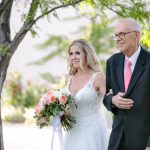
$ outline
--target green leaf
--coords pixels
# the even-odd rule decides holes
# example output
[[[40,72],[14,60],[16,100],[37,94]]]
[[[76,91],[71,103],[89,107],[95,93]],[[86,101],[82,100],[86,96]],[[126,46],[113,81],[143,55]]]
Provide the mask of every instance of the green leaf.
[[[33,29],[31,29],[30,31],[33,38],[34,38],[39,34]]]

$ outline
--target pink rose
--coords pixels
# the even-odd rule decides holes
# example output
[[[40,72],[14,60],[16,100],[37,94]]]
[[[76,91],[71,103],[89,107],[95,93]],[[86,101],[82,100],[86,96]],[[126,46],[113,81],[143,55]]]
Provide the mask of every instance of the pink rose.
[[[41,110],[39,102],[35,110],[35,114],[38,116],[40,116]]]
[[[54,103],[56,101],[56,97],[52,94],[54,93],[48,92],[46,96],[47,98],[47,105],[51,104],[49,103]]]
[[[40,116],[41,111],[44,109],[45,105],[43,101],[45,99],[41,98],[38,103],[35,110],[36,115]]]
[[[35,112],[38,117],[40,113],[41,112],[38,106],[37,105]]]
[[[65,104],[67,101],[67,97],[64,95],[61,96],[59,101],[61,102],[59,103]]]

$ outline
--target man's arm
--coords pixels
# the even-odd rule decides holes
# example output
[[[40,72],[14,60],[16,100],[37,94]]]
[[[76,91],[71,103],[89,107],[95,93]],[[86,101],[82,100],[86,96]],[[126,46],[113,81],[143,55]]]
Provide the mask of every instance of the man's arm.
[[[105,106],[108,110],[113,112],[114,114],[115,112],[117,108],[117,107],[112,104],[112,99],[113,95],[111,83],[111,77],[109,65],[109,63],[107,60],[106,67],[106,94],[105,94],[103,102]]]
[[[115,95],[113,94],[111,82],[111,76],[110,69],[108,61],[107,60],[106,73],[106,94],[104,98],[103,102],[106,108],[110,111],[115,114],[119,107],[119,109],[129,109],[132,107],[133,107],[133,102],[134,104],[133,100],[127,98],[123,98],[125,94],[126,93],[119,92]]]

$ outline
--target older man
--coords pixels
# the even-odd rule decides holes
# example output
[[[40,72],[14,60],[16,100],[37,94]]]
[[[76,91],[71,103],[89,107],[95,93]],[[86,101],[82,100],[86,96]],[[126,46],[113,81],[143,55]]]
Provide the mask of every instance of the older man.
[[[116,42],[117,47],[120,51],[120,53],[115,54],[107,60],[106,75],[106,95],[104,99],[104,104],[107,108],[109,110],[114,114],[114,118],[113,123],[111,135],[110,137],[108,150],[150,150],[150,114],[149,116],[150,110],[150,53],[144,50],[140,45],[141,32],[141,28],[139,24],[135,20],[128,18],[129,19],[124,19],[119,22],[116,28],[115,33],[113,37]]]

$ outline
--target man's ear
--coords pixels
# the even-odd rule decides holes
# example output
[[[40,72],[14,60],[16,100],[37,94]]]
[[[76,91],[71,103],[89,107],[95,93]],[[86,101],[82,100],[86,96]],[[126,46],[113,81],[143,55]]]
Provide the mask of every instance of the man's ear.
[[[138,40],[139,42],[141,38],[141,33],[138,31],[136,31],[136,36]]]

